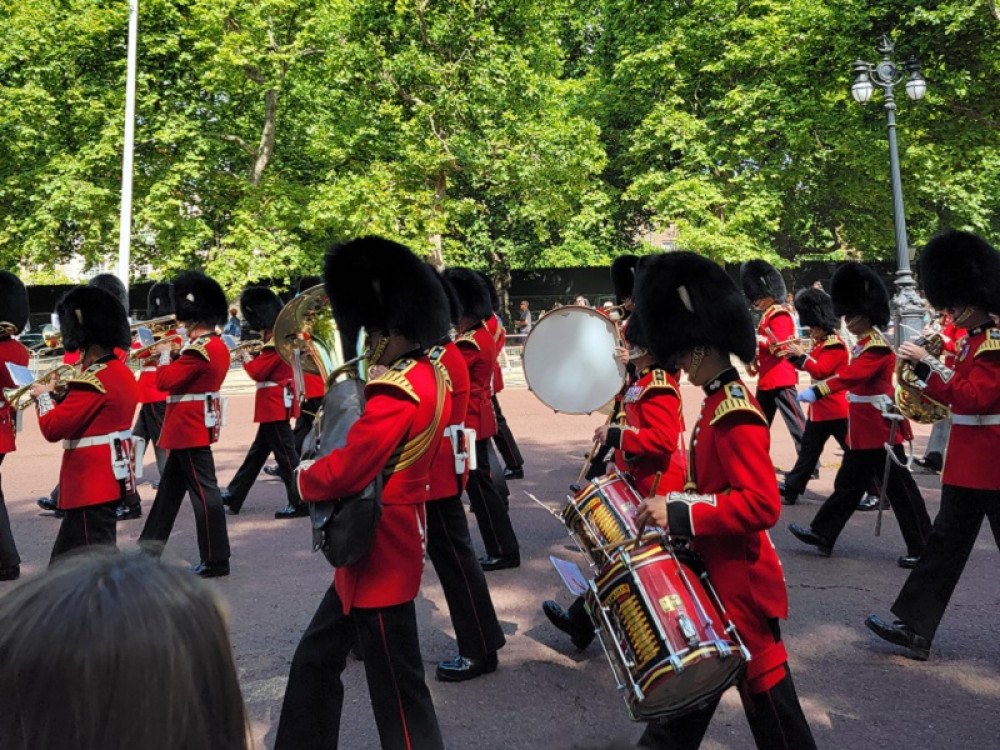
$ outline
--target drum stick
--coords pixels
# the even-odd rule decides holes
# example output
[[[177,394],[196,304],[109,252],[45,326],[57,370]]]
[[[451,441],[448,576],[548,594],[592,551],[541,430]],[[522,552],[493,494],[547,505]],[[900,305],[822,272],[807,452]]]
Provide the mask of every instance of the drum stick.
[[[642,542],[661,539],[663,535],[662,529],[645,533],[634,539],[615,543],[610,543],[594,547],[593,550],[602,552],[628,546],[633,548]]]
[[[560,513],[554,510],[545,504],[530,492],[524,491],[527,496],[538,505],[545,510],[562,523],[562,518]]]
[[[599,447],[600,443],[600,440],[595,440],[577,479],[575,484],[580,485],[583,481],[589,469],[594,456]]]
[[[647,501],[655,497],[662,478],[662,471],[658,471],[655,475],[651,488],[650,494],[648,498],[646,498]],[[638,530],[641,538],[645,527],[644,523],[643,526]]]

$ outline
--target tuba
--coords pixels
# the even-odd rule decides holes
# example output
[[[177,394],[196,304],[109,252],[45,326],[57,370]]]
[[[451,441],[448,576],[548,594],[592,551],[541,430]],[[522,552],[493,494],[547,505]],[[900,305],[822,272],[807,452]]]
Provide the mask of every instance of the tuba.
[[[321,376],[327,383],[346,365],[343,359],[340,334],[334,320],[329,299],[322,284],[305,291],[287,303],[280,312],[274,324],[273,342],[280,357],[296,370]]]
[[[949,408],[940,402],[927,396],[923,392],[924,383],[918,378],[910,361],[897,358],[896,367],[896,378],[895,401],[898,411],[910,420],[923,424],[933,424],[949,416]],[[932,356],[940,358],[944,345],[944,338],[938,333],[931,333],[917,338],[914,343],[922,347]]]

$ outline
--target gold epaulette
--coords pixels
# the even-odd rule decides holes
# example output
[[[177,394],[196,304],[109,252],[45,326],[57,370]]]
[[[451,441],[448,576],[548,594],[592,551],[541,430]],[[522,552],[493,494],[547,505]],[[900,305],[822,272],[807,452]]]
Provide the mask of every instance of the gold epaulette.
[[[669,379],[665,370],[656,368],[651,371],[653,377],[650,383],[646,384],[636,399],[638,401],[650,392],[661,390],[665,390],[679,396],[676,389]]]
[[[974,358],[986,353],[996,351],[1000,351],[1000,329],[990,328],[986,339],[976,350],[973,356]]]
[[[276,350],[276,345],[273,336],[267,340],[262,346],[261,350]]]
[[[454,389],[447,369],[442,361],[443,356],[445,352],[445,347],[438,345],[430,349],[427,355],[431,362],[444,378],[449,393]]]
[[[201,357],[206,361],[210,361],[210,356],[207,348],[208,336],[203,336],[187,344],[181,349],[180,354],[191,352]]]
[[[881,334],[877,331],[873,330],[870,334],[867,342],[863,346],[859,354],[869,349],[876,348],[883,348],[891,350],[891,346]]]
[[[402,359],[385,372],[371,380],[368,385],[371,386],[380,385],[388,385],[399,389],[416,403],[420,403],[420,398],[411,384],[405,374],[417,364],[417,361],[413,359]]]
[[[836,334],[830,334],[823,339],[823,344],[825,348],[829,348],[839,346],[846,349],[846,345],[843,340],[839,338]]]
[[[480,350],[481,348],[479,342],[476,340],[473,329],[460,335],[454,342],[458,345],[465,343],[471,344],[475,349]]]
[[[75,383],[85,385],[90,387],[102,394],[106,394],[106,389],[104,385],[97,376],[97,373],[104,369],[106,365],[103,364],[94,366],[83,372],[76,371],[71,376],[66,379],[66,384],[71,384]]]
[[[748,412],[758,417],[765,426],[767,424],[765,416],[756,405],[749,400],[745,386],[741,383],[728,383],[724,387],[726,397],[717,407],[709,425],[714,425],[729,414],[737,412]]]

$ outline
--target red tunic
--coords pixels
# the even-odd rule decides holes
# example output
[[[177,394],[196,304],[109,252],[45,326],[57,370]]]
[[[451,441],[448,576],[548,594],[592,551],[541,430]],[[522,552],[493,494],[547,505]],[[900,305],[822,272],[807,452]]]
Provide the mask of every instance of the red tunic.
[[[814,383],[827,379],[843,371],[849,363],[848,347],[837,334],[830,334],[814,345],[801,368],[811,376]],[[848,406],[846,394],[842,391],[834,393],[810,405],[809,419],[815,422],[828,421],[848,418]]]
[[[311,373],[303,373],[304,387],[304,399],[322,398],[326,394],[326,389],[324,379],[320,375]]]
[[[7,362],[27,367],[29,360],[29,351],[18,341],[8,337],[0,340],[0,388],[11,388],[15,385],[6,367]],[[0,455],[16,451],[15,425],[15,412],[6,399],[0,395]]]
[[[954,372],[942,366],[934,366],[926,379],[925,394],[949,406],[954,416],[942,474],[942,483],[960,487],[983,490],[1000,490],[1000,424],[962,424],[974,420],[974,415],[992,415],[996,420],[1000,414],[1000,330],[991,326],[974,329],[962,343],[957,353]]]
[[[465,421],[466,427],[476,431],[476,440],[490,439],[496,434],[497,428],[496,417],[493,409],[491,383],[496,357],[492,336],[481,322],[459,336],[455,342],[465,359],[469,371],[470,385],[470,398],[468,411]]]
[[[464,423],[468,409],[470,386],[468,369],[464,358],[453,341],[441,347],[436,347],[429,352],[430,360],[440,368],[451,384],[451,412],[447,421],[448,426],[460,428]],[[434,458],[430,473],[430,500],[452,497],[459,494],[464,490],[468,471],[468,466],[461,476],[455,472],[455,459],[451,436],[444,434]],[[466,452],[474,450],[474,446],[465,445]]]
[[[758,341],[757,359],[759,368],[758,383],[758,390],[771,390],[782,387],[795,386],[799,380],[794,367],[785,357],[777,356],[770,350],[772,345],[797,337],[797,331],[793,317],[787,309],[775,303],[763,314],[758,327],[758,336],[767,339],[766,343]]]
[[[441,377],[427,357],[400,360],[387,372],[370,382],[365,389],[366,402],[362,415],[348,431],[345,444],[298,473],[298,488],[303,501],[314,502],[357,494],[377,476],[401,442],[422,444],[425,448],[406,466],[403,458],[385,482],[382,494],[383,512],[371,547],[364,557],[352,566],[337,568],[333,584],[343,603],[345,614],[353,606],[365,608],[385,607],[412,601],[418,592],[424,559],[425,502],[430,499],[429,474],[434,455],[451,412],[451,399]],[[438,377],[441,383],[442,404],[438,398]]]
[[[692,537],[692,548],[703,558],[710,580],[752,655],[747,674],[751,682],[788,659],[782,644],[775,644],[765,620],[787,617],[788,598],[781,564],[768,533],[780,517],[781,503],[769,450],[769,429],[760,407],[732,369],[706,387],[707,394],[693,432],[690,449],[691,479],[698,495],[677,495],[668,504],[668,527],[674,533]]]
[[[687,469],[686,453],[683,441],[683,418],[682,405],[676,380],[665,370],[652,367],[642,370],[635,382],[625,392],[623,399],[625,424],[620,431],[616,446],[615,463],[618,468],[632,477],[636,488],[642,496],[649,496],[657,472],[662,472],[662,478],[657,490],[658,494],[673,491],[680,491],[684,488]]]
[[[506,332],[502,325],[498,316],[495,313],[492,317],[484,321],[484,325],[491,334],[493,338],[496,355],[493,374],[493,391],[496,395],[504,389],[504,383],[500,361],[500,357],[504,350],[506,338]]]
[[[148,356],[142,358],[139,362],[138,384],[139,388],[139,404],[147,404],[164,402],[167,398],[167,394],[156,387],[156,368],[159,353],[152,349]],[[135,350],[143,347],[138,341],[133,341],[131,349]],[[177,336],[177,330],[169,330],[165,336]]]
[[[243,368],[256,384],[254,422],[261,423],[285,421],[299,416],[299,400],[294,396],[293,373],[291,366],[281,358],[273,344],[264,345],[259,355],[244,363]]]
[[[92,365],[84,372],[67,379],[67,395],[49,411],[39,416],[39,426],[44,437],[52,443],[59,440],[74,441],[130,431],[138,401],[138,387],[131,371],[116,358]],[[112,446],[108,441],[100,444],[77,447],[65,444],[60,474],[59,507],[63,509],[80,508],[119,499],[123,493],[112,467]],[[128,436],[119,436],[122,451],[130,451]]]
[[[893,379],[895,364],[895,355],[887,341],[876,330],[872,329],[860,337],[852,353],[852,361],[837,374],[814,387],[819,398],[843,391],[849,391],[849,421],[847,441],[849,447],[858,450],[882,449],[889,440],[891,429],[891,421],[883,417],[883,408],[888,408],[894,401]],[[909,423],[904,419],[897,430],[893,445],[913,438]]]
[[[210,446],[218,439],[218,429],[211,429],[206,426],[206,408],[211,396],[215,396],[213,405],[217,405],[217,395],[229,369],[230,353],[224,342],[216,334],[205,334],[184,346],[177,358],[169,364],[157,367],[156,386],[168,394],[166,413],[158,447],[168,450]]]

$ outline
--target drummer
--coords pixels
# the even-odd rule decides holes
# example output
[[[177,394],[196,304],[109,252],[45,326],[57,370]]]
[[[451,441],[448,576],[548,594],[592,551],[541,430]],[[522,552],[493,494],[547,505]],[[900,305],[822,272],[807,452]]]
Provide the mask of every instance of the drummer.
[[[625,392],[622,401],[625,424],[619,425],[604,424],[594,432],[594,441],[615,450],[615,466],[643,498],[650,494],[657,475],[661,475],[658,492],[680,491],[684,487],[686,471],[686,454],[683,438],[683,411],[675,369],[662,366],[646,348],[640,322],[632,318],[626,330],[628,359],[635,372],[634,382]],[[542,606],[543,612],[556,627],[571,636],[574,645],[581,649],[586,648],[594,638],[594,627],[584,607],[583,597],[578,597],[565,612],[554,600],[546,600]]]
[[[731,363],[731,353],[748,363],[755,356],[756,342],[752,321],[738,289],[722,267],[695,253],[677,252],[653,257],[640,266],[635,289],[636,308],[632,318],[647,330],[647,344],[658,361],[677,361],[692,384],[703,387],[706,396],[692,436],[687,491],[658,494],[642,503],[636,523],[666,528],[674,536],[689,537],[692,550],[699,557],[751,657],[738,689],[757,747],[763,750],[811,750],[816,746],[795,691],[778,622],[787,616],[787,594],[781,565],[767,532],[779,519],[781,503],[769,456],[769,428],[763,412]],[[640,747],[676,750],[699,748],[722,694],[686,714],[649,723],[639,742]]]

